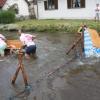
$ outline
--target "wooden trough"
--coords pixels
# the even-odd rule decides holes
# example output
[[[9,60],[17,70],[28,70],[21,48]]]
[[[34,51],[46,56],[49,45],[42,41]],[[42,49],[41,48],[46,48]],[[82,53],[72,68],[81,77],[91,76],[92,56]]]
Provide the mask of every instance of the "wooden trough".
[[[8,40],[6,41],[7,45],[7,48],[5,50],[5,55],[9,55],[11,52],[11,50],[18,50],[22,48],[22,44],[20,40]]]
[[[22,75],[24,80],[25,86],[28,86],[28,81],[26,72],[24,66],[22,62],[23,58],[22,45],[21,41],[17,40],[7,40],[7,44],[8,48],[6,48],[10,50],[11,49],[18,50],[18,60],[19,64],[18,62],[18,67],[15,72],[15,73],[12,78],[11,83],[14,84],[15,84],[15,82],[17,78],[19,72],[21,69]]]
[[[7,44],[8,48],[11,48],[14,49],[12,48],[19,49],[22,47],[22,44],[20,40],[7,40]]]

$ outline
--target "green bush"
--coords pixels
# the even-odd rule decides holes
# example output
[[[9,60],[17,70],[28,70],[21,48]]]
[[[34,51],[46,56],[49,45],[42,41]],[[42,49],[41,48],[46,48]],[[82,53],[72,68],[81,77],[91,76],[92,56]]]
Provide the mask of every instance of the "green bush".
[[[5,24],[11,23],[15,21],[15,13],[12,11],[6,11],[2,10],[1,12],[0,10],[0,23]]]

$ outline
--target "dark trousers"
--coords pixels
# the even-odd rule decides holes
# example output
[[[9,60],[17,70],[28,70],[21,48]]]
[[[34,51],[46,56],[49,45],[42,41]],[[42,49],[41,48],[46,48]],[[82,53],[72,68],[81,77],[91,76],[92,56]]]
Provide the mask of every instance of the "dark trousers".
[[[26,48],[26,52],[28,55],[33,54],[37,53],[36,52],[36,45],[31,45],[27,47]]]

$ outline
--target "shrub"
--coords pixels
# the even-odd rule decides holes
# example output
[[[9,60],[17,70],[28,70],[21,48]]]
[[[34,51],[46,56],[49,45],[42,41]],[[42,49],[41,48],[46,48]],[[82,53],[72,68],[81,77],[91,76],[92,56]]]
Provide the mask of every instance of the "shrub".
[[[52,33],[50,32],[54,33],[57,32],[57,33],[59,32],[63,33],[61,32],[66,33],[77,33],[78,29],[80,26],[81,25],[85,23],[89,28],[91,28],[96,29],[100,34],[100,22],[96,22],[93,20],[23,20],[25,21],[20,21],[15,23],[17,24],[19,28],[21,28],[26,31],[42,32],[48,32]]]
[[[1,12],[0,10],[0,23],[5,24],[11,23],[15,21],[15,13],[12,11],[6,11],[2,10]]]

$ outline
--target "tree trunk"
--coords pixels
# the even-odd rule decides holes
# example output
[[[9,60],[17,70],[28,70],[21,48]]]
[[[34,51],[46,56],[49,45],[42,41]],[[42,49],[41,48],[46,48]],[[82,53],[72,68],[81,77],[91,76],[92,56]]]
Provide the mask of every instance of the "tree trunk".
[[[27,0],[24,1],[27,3],[29,12],[29,16],[31,19],[36,18],[34,7],[34,0],[29,1]]]

